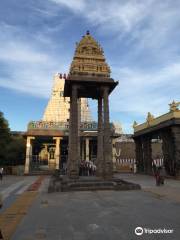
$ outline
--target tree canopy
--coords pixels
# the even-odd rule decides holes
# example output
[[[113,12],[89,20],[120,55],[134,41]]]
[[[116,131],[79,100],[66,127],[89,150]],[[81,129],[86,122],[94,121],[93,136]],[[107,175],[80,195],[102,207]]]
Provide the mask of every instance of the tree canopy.
[[[3,113],[1,111],[0,114],[0,165],[2,165],[4,163],[6,155],[7,150],[7,146],[9,142],[11,137],[10,136],[10,131],[8,122],[4,117]]]
[[[23,137],[24,136],[19,135],[15,136],[11,135],[11,134],[8,122],[4,117],[3,113],[1,111],[0,114],[0,166],[15,165],[22,164],[24,163],[25,155],[25,141]]]

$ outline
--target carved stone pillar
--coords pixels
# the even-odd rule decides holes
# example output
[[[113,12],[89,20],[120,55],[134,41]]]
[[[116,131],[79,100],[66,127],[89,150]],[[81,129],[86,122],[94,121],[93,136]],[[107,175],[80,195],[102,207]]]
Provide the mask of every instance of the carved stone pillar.
[[[172,133],[170,129],[163,129],[161,133],[162,143],[163,159],[165,169],[168,175],[175,175],[174,164],[174,146],[173,142]]]
[[[96,174],[97,176],[102,177],[104,176],[104,157],[103,150],[104,152],[103,145],[103,120],[102,103],[102,99],[103,98],[99,97],[98,102],[98,128],[97,145],[97,156],[96,167],[97,165]]]
[[[25,167],[24,174],[29,174],[30,168],[30,162],[32,158],[32,140],[36,138],[35,137],[29,136],[27,136],[26,149],[26,154]]]
[[[83,138],[82,137],[81,146],[81,160],[84,161],[85,159],[85,142]]]
[[[104,105],[104,178],[107,179],[111,179],[113,175],[113,171],[112,156],[112,145],[110,129],[109,114],[109,101],[108,97],[109,91],[108,87],[104,87],[103,97]]]
[[[78,163],[80,162],[81,156],[81,148],[80,133],[81,118],[81,99],[79,98],[77,98],[77,108],[78,108],[77,112],[78,112],[77,116],[78,120],[77,118],[78,125],[77,123],[78,133],[78,139],[77,137],[78,145],[77,143],[78,147]]]
[[[90,148],[89,143],[89,138],[86,138],[85,141],[85,148],[86,156],[85,160],[88,161],[90,160],[89,153],[90,155],[90,151],[89,146]]]
[[[171,127],[172,133],[172,138],[173,142],[172,140],[174,146],[173,149],[174,154],[173,159],[174,159],[173,164],[174,175],[179,177],[180,175],[180,126],[173,126]]]
[[[151,174],[152,172],[152,152],[151,141],[151,137],[147,136],[143,138],[143,151],[144,167],[144,172],[148,174]]]
[[[135,138],[135,148],[136,158],[136,162],[137,172],[141,173],[144,172],[144,168],[143,155],[142,143],[141,138]]]
[[[55,137],[52,139],[56,140],[56,144],[55,155],[55,169],[59,169],[60,159],[60,142],[62,138],[63,137]]]
[[[79,143],[78,124],[78,90],[76,85],[73,85],[72,88],[72,92],[70,100],[70,120],[69,139],[69,143],[68,162],[68,167],[67,171],[69,178],[79,178],[79,162],[80,158],[79,153]]]

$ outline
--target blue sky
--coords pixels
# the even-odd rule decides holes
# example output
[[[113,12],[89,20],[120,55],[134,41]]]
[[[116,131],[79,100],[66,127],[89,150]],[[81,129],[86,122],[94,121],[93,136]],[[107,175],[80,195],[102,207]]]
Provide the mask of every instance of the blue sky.
[[[72,0],[0,0],[0,7],[0,109],[8,120],[12,130],[26,130],[28,121],[41,119],[51,91],[53,75],[58,72],[67,73],[73,56],[76,42],[78,42],[88,29],[94,38],[100,43],[104,50],[107,61],[111,68],[111,75],[115,80],[119,80],[119,85],[112,94],[110,98],[111,116],[111,121],[121,122],[125,133],[132,132],[132,124],[135,119],[139,123],[144,121],[149,111],[156,116],[168,112],[168,105],[173,99],[179,102],[180,76],[180,16],[179,12],[180,6],[180,0],[160,0]],[[95,106],[92,104],[92,110],[95,116]]]

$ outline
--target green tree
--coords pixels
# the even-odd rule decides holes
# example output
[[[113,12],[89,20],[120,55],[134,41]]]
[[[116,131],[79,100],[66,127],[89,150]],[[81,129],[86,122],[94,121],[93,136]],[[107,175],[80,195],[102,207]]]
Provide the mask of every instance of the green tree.
[[[17,136],[11,135],[8,122],[4,117],[4,116],[2,112],[0,112],[0,166],[6,166],[19,165],[24,164],[25,156],[25,140],[22,135],[15,135]]]
[[[4,117],[3,113],[1,111],[0,114],[0,165],[4,165],[5,163],[7,151],[7,147],[11,139],[10,135],[10,131],[8,122]]]
[[[12,166],[13,165],[24,165],[25,161],[25,158],[26,142],[22,135],[18,135],[16,136],[11,136],[11,140],[8,145],[7,148],[6,161],[6,165]]]

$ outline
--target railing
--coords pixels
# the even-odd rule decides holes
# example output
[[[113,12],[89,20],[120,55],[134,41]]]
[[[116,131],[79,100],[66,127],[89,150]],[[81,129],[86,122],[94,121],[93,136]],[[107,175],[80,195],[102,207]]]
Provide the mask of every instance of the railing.
[[[44,165],[48,165],[48,159],[42,159],[40,156],[36,155],[32,155],[31,158],[31,163],[33,164]]]
[[[163,166],[164,162],[164,159],[162,158],[157,158],[159,159],[154,159],[152,162],[153,165],[153,161],[154,163],[157,167],[162,166]]]
[[[125,165],[131,165],[136,163],[136,159],[130,158],[129,158],[125,159],[127,158],[123,159],[117,158],[116,160],[116,164]]]
[[[116,161],[116,165],[119,166],[117,165],[121,166],[119,165],[125,166],[129,165],[129,166],[137,164],[136,163],[136,159],[129,159],[131,158],[123,159],[117,158]],[[159,167],[163,166],[164,162],[164,159],[162,158],[156,158],[158,159],[153,159],[152,164],[153,166],[153,162],[157,167]]]
[[[40,169],[44,167],[47,168],[48,166],[48,159],[43,159],[41,158],[37,155],[32,155],[30,158],[30,167],[31,171],[36,170],[42,170]]]

